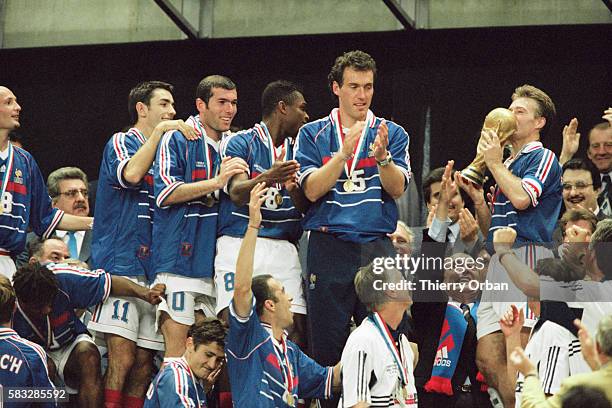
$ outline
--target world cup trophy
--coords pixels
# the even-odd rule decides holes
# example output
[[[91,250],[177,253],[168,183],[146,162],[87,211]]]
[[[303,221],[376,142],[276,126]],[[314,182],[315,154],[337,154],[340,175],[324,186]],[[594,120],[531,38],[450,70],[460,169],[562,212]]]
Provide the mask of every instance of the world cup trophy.
[[[513,112],[505,108],[495,108],[486,115],[482,129],[490,129],[495,130],[499,138],[502,147],[511,135],[516,131],[517,127],[516,118]],[[486,166],[483,153],[480,150],[480,138],[479,141],[476,157],[466,168],[461,171],[462,177],[478,186],[484,185],[484,175]]]

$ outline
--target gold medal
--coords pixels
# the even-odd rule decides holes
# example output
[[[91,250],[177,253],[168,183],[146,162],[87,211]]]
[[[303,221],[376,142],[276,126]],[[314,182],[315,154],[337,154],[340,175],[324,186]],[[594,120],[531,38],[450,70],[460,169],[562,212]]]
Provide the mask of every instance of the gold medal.
[[[354,184],[352,180],[347,180],[343,183],[343,187],[346,192],[352,192],[354,189]]]
[[[204,197],[204,205],[207,207],[211,207],[215,204],[214,199],[212,196],[208,195]]]
[[[294,407],[295,405],[295,401],[293,396],[290,392],[286,391],[285,394],[285,400],[290,407]]]
[[[281,194],[275,194],[274,199],[275,203],[279,206],[281,206],[283,203],[283,198]]]

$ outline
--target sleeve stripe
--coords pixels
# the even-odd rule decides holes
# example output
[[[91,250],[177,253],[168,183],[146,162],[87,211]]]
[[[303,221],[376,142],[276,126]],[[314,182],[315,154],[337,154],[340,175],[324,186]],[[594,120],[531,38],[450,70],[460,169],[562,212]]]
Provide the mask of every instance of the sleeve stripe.
[[[99,303],[102,303],[106,301],[110,295],[111,294],[112,286],[112,278],[110,274],[109,273],[105,272],[103,276],[105,277],[104,292],[103,298],[101,302]]]
[[[105,272],[101,270],[89,270],[77,267],[73,267],[65,264],[57,264],[51,268],[55,274],[60,273],[64,273],[78,275],[88,277],[98,277]]]
[[[554,346],[550,348],[549,347],[547,359],[545,375],[542,381],[544,392],[551,395],[551,390],[558,360],[560,349],[558,346]]]
[[[113,145],[116,155],[120,161],[123,161],[129,159],[129,155],[126,147],[125,146],[125,134],[121,133],[118,133],[113,136]]]
[[[172,364],[171,367],[174,376],[175,382],[175,391],[182,403],[186,407],[191,407],[189,402],[188,393],[187,380],[184,369],[181,369],[174,364]]]
[[[299,171],[298,174],[298,183],[303,189],[303,183],[306,177],[312,173],[313,172],[317,170],[317,168],[315,167],[311,167],[302,172],[303,171]]]
[[[532,181],[526,179],[522,179],[521,184],[524,190],[528,195],[533,206],[537,206],[540,193],[540,190],[538,185]]]
[[[123,170],[129,161],[129,158],[121,161],[117,167],[117,175],[116,173],[117,180],[121,187],[125,188],[129,188],[129,187],[125,182],[124,184],[123,173],[122,175]]]
[[[326,379],[324,397],[326,399],[330,399],[332,395],[332,391],[333,373],[333,367],[328,367],[328,371]]]
[[[552,163],[554,158],[554,154],[549,150],[545,150],[541,161],[535,176],[543,183],[545,182],[548,175],[552,166]]]
[[[163,182],[167,185],[171,185],[174,181],[170,174],[170,156],[168,143],[172,133],[168,132],[163,136],[161,143],[160,156],[160,175]]]
[[[56,208],[56,212],[49,226],[45,231],[43,234],[43,238],[47,239],[47,237],[48,239],[57,227],[61,220],[64,214],[64,211],[57,209]]]
[[[156,201],[157,206],[161,208],[163,207],[163,203],[170,194],[179,186],[185,183],[181,181],[177,181],[173,183],[164,188],[160,193],[157,198]]]

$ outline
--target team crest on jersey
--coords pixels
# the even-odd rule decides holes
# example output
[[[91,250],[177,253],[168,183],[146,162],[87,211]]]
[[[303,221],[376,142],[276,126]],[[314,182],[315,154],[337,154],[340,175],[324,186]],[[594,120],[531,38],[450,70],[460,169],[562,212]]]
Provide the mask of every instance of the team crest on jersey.
[[[181,255],[184,256],[191,256],[192,252],[192,244],[184,242],[182,243],[181,244]]]
[[[16,169],[15,172],[15,176],[13,180],[15,184],[23,184],[23,175],[21,170],[20,169]]]
[[[150,249],[149,247],[145,245],[141,245],[138,250],[137,255],[138,258],[143,259],[149,257],[150,253]]]

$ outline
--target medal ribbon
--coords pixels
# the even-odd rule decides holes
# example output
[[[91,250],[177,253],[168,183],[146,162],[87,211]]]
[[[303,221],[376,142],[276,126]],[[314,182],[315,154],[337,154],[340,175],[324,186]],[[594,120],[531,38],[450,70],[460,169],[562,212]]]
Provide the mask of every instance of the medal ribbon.
[[[13,168],[14,162],[14,148],[9,140],[8,143],[8,153],[5,168],[5,172],[3,176],[1,187],[0,196],[0,205],[3,205],[3,200]]]
[[[392,354],[397,366],[398,366],[400,375],[400,379],[403,387],[407,384],[408,375],[406,369],[402,363],[402,359],[399,352],[387,327],[383,320],[377,312],[372,313],[367,317],[373,322],[379,333],[383,339],[387,347]]]
[[[266,142],[266,146],[269,150],[270,162],[270,168],[274,165],[275,161],[279,159],[276,154],[276,147],[275,147],[271,136],[263,120],[260,124],[256,124],[255,127],[256,130],[262,139]],[[289,140],[287,137],[284,142],[285,156],[282,158],[284,162],[287,160],[289,144]],[[276,188],[280,191],[283,187],[277,183]]]
[[[288,393],[288,394],[292,395],[293,383],[294,383],[293,376],[289,363],[286,344],[286,341],[282,340],[281,339],[280,346],[284,356],[284,360],[281,356],[277,348],[276,344],[274,344],[274,339],[272,339],[273,343],[273,348],[280,365],[281,373],[283,378],[283,382]]]
[[[350,181],[353,173],[359,160],[359,156],[361,152],[366,139],[366,135],[369,129],[375,121],[375,117],[372,111],[368,110],[365,122],[365,126],[355,147],[353,158],[344,163],[345,173]],[[339,110],[338,108],[334,108],[331,113],[331,118],[336,130],[337,141],[339,146],[338,153],[342,150],[344,138],[344,132],[342,128],[341,120]]]
[[[209,147],[206,138],[206,133],[202,126],[202,125],[198,117],[194,116],[189,117],[194,123],[197,127],[197,129],[203,141],[203,145],[204,157],[206,163],[207,179],[210,181],[213,170],[211,165],[212,161],[209,150]]]

